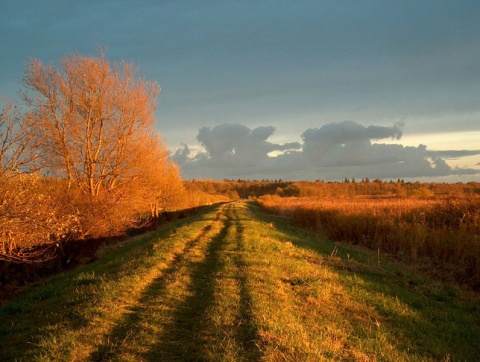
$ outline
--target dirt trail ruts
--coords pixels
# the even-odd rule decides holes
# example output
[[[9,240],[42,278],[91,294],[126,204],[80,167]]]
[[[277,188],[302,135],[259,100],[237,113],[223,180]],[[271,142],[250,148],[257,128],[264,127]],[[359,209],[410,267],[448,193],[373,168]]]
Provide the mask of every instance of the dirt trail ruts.
[[[186,242],[184,248],[171,259],[167,268],[160,273],[143,289],[135,303],[126,309],[124,314],[102,338],[102,342],[90,355],[91,360],[103,360],[113,358],[120,353],[124,355],[129,353],[144,360],[190,360],[194,355],[196,359],[208,359],[207,346],[219,338],[208,311],[214,308],[218,278],[225,270],[225,260],[222,256],[223,252],[231,253],[239,286],[237,292],[240,303],[234,312],[235,325],[239,328],[234,328],[230,340],[236,340],[239,359],[257,360],[260,356],[258,334],[252,322],[251,300],[247,289],[245,266],[241,254],[244,247],[243,232],[234,204],[222,205],[213,221],[202,229],[198,236]]]

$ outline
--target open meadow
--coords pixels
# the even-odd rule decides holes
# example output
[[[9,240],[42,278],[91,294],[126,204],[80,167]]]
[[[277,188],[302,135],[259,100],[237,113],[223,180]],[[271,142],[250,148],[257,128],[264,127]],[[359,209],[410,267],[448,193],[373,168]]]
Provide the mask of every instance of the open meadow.
[[[260,199],[260,203],[265,210],[280,215],[290,217],[300,226],[312,229],[331,240],[347,242],[368,247],[380,254],[387,253],[409,263],[420,265],[439,277],[470,285],[476,289],[480,289],[480,197],[462,198],[430,198],[426,199],[408,198],[362,197],[329,198],[303,197],[281,198],[277,196],[265,196]]]
[[[5,361],[89,361],[110,360],[133,361],[174,361],[197,360],[224,361],[319,361],[325,360],[408,361],[475,360],[480,354],[480,296],[473,290],[431,278],[426,274],[364,248],[330,241],[304,228],[292,225],[289,218],[264,213],[254,201],[243,201],[213,206],[185,219],[173,222],[108,250],[100,250],[99,260],[25,287],[18,296],[0,307],[0,360]]]

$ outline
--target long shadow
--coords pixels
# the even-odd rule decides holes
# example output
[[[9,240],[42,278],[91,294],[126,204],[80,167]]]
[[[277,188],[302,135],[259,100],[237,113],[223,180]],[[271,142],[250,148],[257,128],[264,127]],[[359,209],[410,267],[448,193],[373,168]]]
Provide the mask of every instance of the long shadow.
[[[244,228],[240,223],[236,208],[234,214],[236,222],[236,251],[234,259],[234,263],[236,267],[238,275],[237,275],[240,285],[240,301],[239,314],[237,318],[237,324],[236,338],[240,343],[241,346],[240,353],[244,360],[253,361],[258,361],[262,358],[263,354],[259,345],[261,342],[258,326],[255,322],[254,316],[252,308],[253,302],[249,290],[247,279],[247,264],[242,254],[245,250],[245,241],[243,236]]]
[[[50,350],[43,343],[51,341],[50,330],[53,336],[62,330],[69,336],[90,328],[94,329],[97,322],[92,316],[84,314],[84,308],[89,309],[98,301],[102,302],[104,285],[113,285],[125,277],[125,269],[123,265],[128,262],[133,274],[137,273],[135,268],[151,268],[150,257],[156,253],[155,245],[160,242],[173,247],[173,243],[168,236],[184,226],[192,223],[213,221],[210,213],[217,212],[221,206],[213,205],[191,217],[173,222],[160,228],[148,236],[142,237],[122,245],[118,245],[118,249],[103,256],[98,260],[63,273],[46,278],[38,283],[25,287],[16,298],[0,306],[0,361],[33,360],[44,353],[48,355]],[[59,344],[66,343],[60,339]],[[52,349],[57,351],[56,346]]]
[[[325,266],[333,269],[344,275],[354,273],[356,278],[363,281],[355,287],[364,289],[368,293],[379,294],[408,306],[415,311],[416,318],[398,313],[392,314],[392,310],[386,308],[384,304],[375,305],[376,310],[385,317],[382,322],[389,331],[395,332],[392,337],[396,337],[397,349],[405,351],[412,350],[412,352],[427,359],[433,358],[444,359],[438,347],[448,345],[451,359],[469,360],[473,356],[480,356],[480,325],[478,321],[480,317],[479,308],[471,304],[455,301],[455,294],[447,289],[435,295],[424,294],[412,286],[405,286],[419,281],[410,280],[408,275],[401,271],[393,275],[379,268],[360,263],[355,268],[350,268],[348,259],[347,250],[339,246],[337,255],[344,261],[334,262],[327,262]],[[247,208],[259,221],[271,224],[274,228],[283,234],[288,235],[288,241],[298,247],[312,251],[324,257],[328,258],[334,243],[316,240],[311,232],[294,226],[283,218],[266,213],[256,204],[249,202]],[[447,333],[434,326],[441,320],[453,322],[449,324],[452,330]],[[472,308],[471,318],[460,315],[459,310],[467,311]],[[430,283],[425,279],[424,284]]]
[[[184,249],[171,260],[170,266],[145,289],[141,294],[141,296],[135,306],[131,307],[124,318],[112,329],[108,335],[103,336],[104,343],[100,346],[90,355],[90,359],[94,361],[99,361],[108,360],[115,357],[118,347],[127,342],[129,337],[139,332],[141,328],[141,321],[148,318],[146,306],[150,305],[154,299],[157,299],[164,294],[169,284],[175,280],[175,275],[179,270],[187,255],[208,233],[212,227],[212,223],[203,228],[199,236],[186,242]],[[218,220],[219,214],[216,215]]]
[[[173,316],[173,321],[167,327],[160,338],[159,342],[142,355],[144,360],[155,361],[201,361],[209,359],[206,354],[206,347],[215,336],[209,335],[208,329],[209,325],[208,310],[214,304],[215,278],[224,264],[219,255],[225,246],[225,240],[232,222],[231,217],[227,214],[227,220],[223,221],[223,226],[221,230],[211,241],[205,254],[205,258],[202,262],[194,264],[191,274],[191,281],[188,287],[189,296],[181,305],[177,306]]]

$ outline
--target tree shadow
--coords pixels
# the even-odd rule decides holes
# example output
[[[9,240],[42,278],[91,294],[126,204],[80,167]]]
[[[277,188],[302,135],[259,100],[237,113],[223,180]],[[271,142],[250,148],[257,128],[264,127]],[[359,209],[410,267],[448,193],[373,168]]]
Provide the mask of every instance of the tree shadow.
[[[208,317],[208,311],[213,305],[215,297],[215,279],[217,274],[222,268],[224,263],[220,257],[221,252],[225,246],[225,241],[228,231],[231,226],[231,217],[227,214],[227,219],[222,221],[223,225],[220,231],[210,242],[206,251],[204,261],[192,264],[191,279],[188,288],[189,295],[181,305],[176,306],[171,323],[167,324],[167,328],[161,335],[159,342],[142,355],[143,359],[153,361],[197,361],[208,360],[206,347],[215,336],[211,334],[209,327],[210,321]]]
[[[211,345],[217,342],[219,337],[208,311],[215,306],[216,278],[226,266],[221,254],[227,247],[227,236],[231,230],[235,228],[233,263],[235,267],[235,274],[239,287],[239,304],[234,323],[233,337],[238,347],[238,356],[241,360],[258,361],[262,356],[260,345],[261,341],[252,308],[252,300],[249,290],[247,275],[248,266],[242,255],[245,249],[242,225],[233,204],[224,208],[225,213],[219,212],[215,220],[222,223],[221,228],[217,234],[213,236],[206,247],[204,259],[200,262],[188,262],[188,255],[211,231],[213,224],[206,226],[202,231],[200,236],[187,242],[184,250],[173,258],[168,268],[145,289],[138,300],[108,334],[103,336],[103,343],[90,356],[90,360],[114,360],[120,353],[131,352],[143,361],[194,361],[211,360]],[[160,301],[167,297],[169,286],[176,282],[180,269],[186,266],[190,277],[186,292],[187,298],[179,304],[174,306],[169,319],[165,320],[165,315],[153,316]],[[157,342],[139,341],[139,349],[132,340],[137,335],[154,324],[162,325],[161,333],[155,337]],[[153,330],[146,330],[149,335],[157,332]],[[146,347],[147,351],[142,351]]]
[[[240,304],[236,324],[238,326],[235,335],[241,346],[240,351],[241,356],[244,360],[253,361],[259,361],[263,355],[260,345],[261,339],[258,326],[255,322],[254,314],[252,308],[253,302],[249,290],[247,278],[247,270],[248,266],[242,254],[245,250],[245,241],[243,236],[244,228],[239,221],[241,220],[238,216],[236,208],[234,212],[236,224],[236,250],[234,261],[235,266],[237,270],[237,276],[239,283]]]
[[[157,299],[162,297],[166,292],[168,285],[174,281],[177,273],[184,262],[187,255],[208,233],[212,228],[213,224],[209,224],[202,229],[201,233],[198,237],[186,242],[184,249],[172,259],[168,268],[147,287],[142,293],[136,304],[127,311],[123,319],[117,323],[113,329],[108,334],[103,336],[103,343],[90,355],[90,359],[94,361],[100,361],[113,359],[118,353],[118,349],[128,345],[128,339],[132,336],[136,335],[142,329],[142,321],[152,319],[146,307],[152,304]]]

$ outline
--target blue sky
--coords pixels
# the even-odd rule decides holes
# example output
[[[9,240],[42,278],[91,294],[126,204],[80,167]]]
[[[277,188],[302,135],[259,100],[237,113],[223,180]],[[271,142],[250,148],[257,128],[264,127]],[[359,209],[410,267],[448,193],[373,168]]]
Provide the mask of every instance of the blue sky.
[[[157,112],[158,130],[164,137],[187,178],[218,178],[342,179],[346,177],[399,178],[433,181],[480,181],[480,3],[476,1],[228,1],[3,1],[0,16],[0,95],[14,98],[21,85],[25,65],[31,57],[51,63],[72,52],[95,55],[99,45],[105,48],[110,61],[125,60],[139,66],[139,76],[158,82],[162,89]]]

